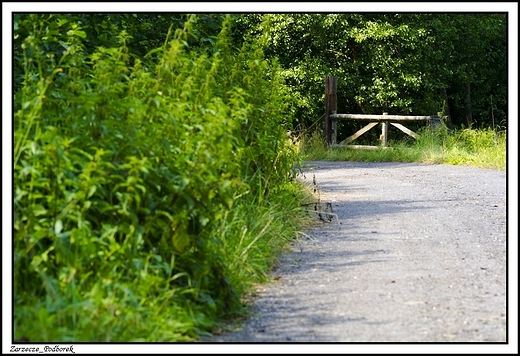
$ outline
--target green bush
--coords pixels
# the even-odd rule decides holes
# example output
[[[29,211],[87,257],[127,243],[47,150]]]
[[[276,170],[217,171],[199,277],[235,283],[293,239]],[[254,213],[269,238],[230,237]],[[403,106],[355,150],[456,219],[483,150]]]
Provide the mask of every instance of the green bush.
[[[82,43],[86,35],[79,24],[54,15],[29,15],[17,18],[15,34],[24,34],[19,50],[24,64],[14,72],[18,87],[15,91],[14,209],[14,299],[15,339],[27,338],[31,341],[169,341],[190,340],[211,329],[217,320],[236,313],[249,284],[265,275],[275,254],[295,232],[299,197],[283,204],[279,197],[295,196],[293,178],[297,152],[285,134],[285,115],[290,103],[276,62],[268,63],[254,43],[246,42],[240,50],[232,50],[229,44],[229,20],[225,21],[212,55],[187,47],[186,39],[192,25],[190,21],[170,34],[164,45],[141,59],[128,52],[129,35],[119,33],[119,47],[99,48],[88,54]]]

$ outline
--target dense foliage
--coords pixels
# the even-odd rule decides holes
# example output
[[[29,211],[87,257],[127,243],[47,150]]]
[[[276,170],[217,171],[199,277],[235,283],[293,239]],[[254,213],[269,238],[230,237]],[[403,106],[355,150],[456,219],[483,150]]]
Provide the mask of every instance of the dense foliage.
[[[65,15],[25,15],[16,17],[15,33],[21,65],[16,67],[14,177],[14,278],[15,338],[36,341],[64,341],[181,340],[196,336],[197,331],[210,330],[216,319],[234,314],[248,285],[262,278],[273,259],[273,252],[294,235],[298,204],[290,186],[297,153],[285,134],[286,107],[290,104],[276,61],[268,64],[256,42],[245,42],[239,50],[230,48],[229,18],[223,24],[210,52],[188,44],[188,38],[195,35],[196,18],[189,17],[182,28],[173,29],[165,38],[164,44],[141,57],[129,51],[130,35],[123,30],[105,46],[94,46],[81,22]]]
[[[323,114],[324,76],[331,75],[338,76],[338,112],[377,114],[384,112],[401,115],[432,115],[441,112],[449,116],[448,127],[488,127],[505,129],[507,124],[507,13],[398,14],[358,13],[338,14],[301,14],[250,14],[239,20],[239,26],[252,33],[267,31],[266,56],[279,58],[286,80],[299,102],[294,123],[308,127]]]
[[[495,136],[495,128],[507,129],[507,14],[182,14],[178,13],[108,14],[79,13],[61,14],[20,14],[14,14],[14,242],[14,331],[16,340],[43,341],[167,341],[192,340],[205,332],[214,331],[218,320],[239,315],[244,296],[255,282],[262,281],[280,250],[295,236],[301,222],[304,193],[294,179],[298,160],[302,158],[286,131],[311,126],[323,113],[324,76],[333,75],[339,78],[339,112],[429,115],[442,111],[451,118],[447,126],[462,128],[456,135],[425,134],[419,144],[451,152],[443,158],[452,163],[460,162],[459,151],[476,152],[472,147],[487,140],[498,157],[505,149],[504,135]],[[483,136],[463,127],[484,127]],[[339,138],[353,128],[344,123]]]

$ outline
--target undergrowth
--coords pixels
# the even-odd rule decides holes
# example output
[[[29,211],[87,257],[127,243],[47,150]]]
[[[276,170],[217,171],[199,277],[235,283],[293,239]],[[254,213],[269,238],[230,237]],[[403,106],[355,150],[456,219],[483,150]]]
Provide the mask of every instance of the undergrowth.
[[[285,119],[290,102],[276,62],[266,62],[257,44],[246,41],[241,49],[230,48],[229,23],[227,19],[211,53],[187,47],[193,16],[181,29],[173,29],[163,45],[141,59],[128,52],[130,38],[123,30],[118,37],[118,46],[87,52],[83,43],[86,35],[79,23],[48,14],[18,16],[15,28],[25,34],[17,55],[24,67],[15,72],[14,121],[14,339],[34,342],[189,341],[211,332],[219,321],[243,313],[243,298],[255,282],[264,280],[277,253],[295,237],[303,214],[300,199],[305,199],[295,179],[297,151],[286,135]]]
[[[495,131],[489,128],[481,129],[463,128],[451,131],[444,126],[436,130],[425,128],[419,131],[419,138],[413,142],[390,141],[388,147],[384,148],[380,146],[373,149],[342,147],[327,147],[320,132],[316,131],[300,138],[298,142],[302,160],[314,160],[384,162],[417,162],[433,164],[443,164],[462,165],[501,170],[506,170],[507,162],[507,136],[505,131]]]

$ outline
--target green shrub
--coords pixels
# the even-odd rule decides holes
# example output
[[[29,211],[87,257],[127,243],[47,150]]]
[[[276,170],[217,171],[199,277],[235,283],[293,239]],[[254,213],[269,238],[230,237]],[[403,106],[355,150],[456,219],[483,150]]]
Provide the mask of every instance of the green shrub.
[[[15,91],[14,232],[14,295],[15,339],[27,338],[31,341],[177,341],[193,339],[212,328],[216,321],[240,311],[242,298],[249,285],[267,272],[273,257],[294,234],[299,212],[297,198],[285,204],[278,199],[294,189],[294,166],[297,151],[285,135],[285,113],[290,103],[276,62],[268,63],[254,43],[246,42],[238,52],[229,46],[229,19],[225,22],[212,56],[185,46],[191,23],[171,34],[163,47],[153,50],[147,58],[137,58],[127,51],[128,36],[123,32],[118,36],[119,47],[100,47],[88,54],[82,44],[85,34],[78,23],[64,21],[63,16],[31,15],[17,19],[18,32],[26,35],[20,47],[24,65],[15,74],[20,87]]]

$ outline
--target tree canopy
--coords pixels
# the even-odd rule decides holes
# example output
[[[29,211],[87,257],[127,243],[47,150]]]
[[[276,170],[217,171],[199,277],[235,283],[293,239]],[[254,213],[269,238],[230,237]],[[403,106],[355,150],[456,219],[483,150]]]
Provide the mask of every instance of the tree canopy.
[[[267,58],[278,60],[284,71],[284,77],[298,103],[293,108],[293,124],[308,126],[322,115],[323,78],[329,74],[339,78],[339,111],[347,113],[382,113],[428,115],[442,112],[450,117],[449,126],[507,127],[507,92],[508,78],[507,13],[321,13],[267,14],[231,14],[233,46],[239,48],[246,37],[261,42]],[[20,59],[20,41],[32,31],[42,31],[35,28],[34,16],[46,17],[50,36],[43,44],[47,51],[60,53],[65,50],[62,29],[66,27],[82,38],[82,43],[90,50],[100,46],[109,47],[117,42],[121,30],[127,34],[130,56],[143,59],[154,49],[163,46],[169,29],[182,27],[188,15],[179,13],[101,14],[73,14],[39,15],[15,14],[15,58]],[[198,14],[186,41],[192,50],[214,51],[216,34],[220,31],[225,14]]]
[[[247,15],[248,31],[254,34],[264,27],[269,34],[265,49],[268,56],[277,57],[285,70],[286,80],[300,100],[296,122],[308,124],[320,116],[322,109],[319,105],[323,90],[323,78],[327,75],[338,76],[339,111],[346,113],[362,113],[379,114],[384,111],[395,114],[429,115],[443,112],[451,118],[450,125],[488,127],[500,125],[505,128],[507,119],[507,13],[444,13],[421,14],[402,13],[330,14],[319,13],[315,14],[283,14]]]

